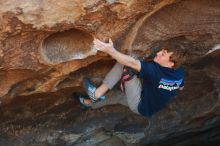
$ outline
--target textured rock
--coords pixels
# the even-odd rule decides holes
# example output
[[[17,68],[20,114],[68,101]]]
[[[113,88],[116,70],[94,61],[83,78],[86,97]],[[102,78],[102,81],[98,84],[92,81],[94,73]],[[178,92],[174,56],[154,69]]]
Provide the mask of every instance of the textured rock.
[[[116,47],[122,50],[128,50],[128,52],[140,51],[144,54],[154,50],[148,48],[153,47],[161,40],[172,39],[182,44],[184,49],[190,50],[188,62],[195,61],[197,57],[204,55],[212,46],[219,42],[219,16],[218,1],[184,1],[176,2],[171,0],[146,2],[146,1],[105,1],[76,2],[72,5],[59,2],[44,1],[44,5],[39,1],[32,2],[26,1],[16,2],[12,0],[2,4],[0,8],[1,15],[0,56],[0,65],[3,70],[7,70],[7,74],[12,71],[22,69],[29,70],[38,74],[29,77],[29,71],[25,74],[20,75],[28,78],[22,78],[12,82],[9,76],[7,80],[7,86],[1,88],[0,93],[1,97],[9,98],[20,95],[25,95],[42,92],[57,91],[57,85],[65,79],[68,74],[77,70],[82,67],[99,60],[104,56],[89,57],[88,60],[75,60],[96,54],[96,50],[92,50],[91,37],[95,36],[104,40],[110,37],[114,40]],[[31,87],[27,87],[28,80],[35,81]],[[19,86],[19,91],[13,88]],[[54,15],[54,11],[60,12]],[[73,39],[70,43],[71,38]]]
[[[25,144],[22,139],[21,139],[18,137],[4,134],[0,134],[0,145],[9,146],[25,146]]]
[[[40,49],[40,52],[43,59],[47,62],[52,64],[56,64],[72,60],[81,59],[83,59],[91,55],[95,55],[98,51],[94,48],[93,47],[92,43],[93,39],[93,36],[85,32],[79,30],[73,29],[74,30],[70,30],[54,34],[53,34],[44,40]]]
[[[65,1],[41,0],[30,1],[26,0],[19,1],[15,0],[0,1],[0,104],[0,129],[2,133],[0,137],[0,144],[11,145],[86,145],[86,141],[98,145],[178,145],[215,144],[220,143],[219,122],[220,111],[219,107],[220,89],[220,50],[211,48],[220,43],[220,0],[214,0],[106,0],[93,0],[89,1],[69,0]],[[146,56],[155,51],[157,46],[161,41],[170,39],[182,45],[182,49],[187,50],[186,77],[185,88],[174,100],[169,106],[151,118],[146,119],[131,113],[129,109],[120,105],[109,106],[95,110],[82,111],[76,101],[71,99],[71,92],[76,91],[83,91],[81,83],[83,77],[88,76],[98,85],[115,62],[107,55],[96,51],[93,47],[92,41],[95,36],[105,42],[110,36],[113,40],[116,48],[122,52],[129,54],[135,53],[139,55]],[[108,97],[115,96],[123,98],[124,96],[117,87],[108,93]]]

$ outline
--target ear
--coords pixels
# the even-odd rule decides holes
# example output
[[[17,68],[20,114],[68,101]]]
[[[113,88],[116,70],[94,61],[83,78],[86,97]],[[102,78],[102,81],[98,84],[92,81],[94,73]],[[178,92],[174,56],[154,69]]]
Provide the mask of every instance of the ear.
[[[173,68],[175,64],[174,62],[170,61],[169,65],[170,65],[171,68]]]

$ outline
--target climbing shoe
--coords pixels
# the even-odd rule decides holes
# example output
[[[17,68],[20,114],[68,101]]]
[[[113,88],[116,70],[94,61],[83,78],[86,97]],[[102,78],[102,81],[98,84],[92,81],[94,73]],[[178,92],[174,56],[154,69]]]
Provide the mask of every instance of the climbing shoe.
[[[95,97],[95,92],[97,88],[92,84],[90,82],[88,78],[84,78],[83,81],[83,86],[86,91],[86,92],[88,95],[88,96],[92,101],[92,102],[96,103],[94,102],[103,101],[105,98],[105,96],[102,96],[98,98]]]
[[[86,99],[90,99],[89,98],[81,93],[77,92],[74,92],[72,95],[73,98],[79,102],[83,110],[86,110],[91,108],[91,104],[87,104],[83,101]]]

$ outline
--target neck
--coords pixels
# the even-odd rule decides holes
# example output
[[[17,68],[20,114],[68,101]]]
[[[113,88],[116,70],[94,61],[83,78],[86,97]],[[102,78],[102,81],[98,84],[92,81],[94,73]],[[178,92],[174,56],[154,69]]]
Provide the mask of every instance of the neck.
[[[167,64],[162,67],[172,68],[173,66],[174,65]]]
[[[163,67],[172,68],[174,65],[174,63],[172,62],[161,63],[154,61],[157,63],[161,66]]]

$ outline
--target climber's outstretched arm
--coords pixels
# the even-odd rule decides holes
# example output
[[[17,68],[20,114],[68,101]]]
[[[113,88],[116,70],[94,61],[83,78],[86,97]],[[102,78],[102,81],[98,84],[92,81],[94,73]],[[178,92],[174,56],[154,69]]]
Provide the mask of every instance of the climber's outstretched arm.
[[[114,48],[113,43],[111,39],[109,39],[109,43],[105,43],[95,38],[93,42],[94,42],[94,45],[97,50],[104,52],[108,54],[118,61],[119,63],[124,65],[127,66],[128,66],[139,72],[141,68],[141,66],[140,61],[133,58],[129,56],[122,53],[121,53]]]

